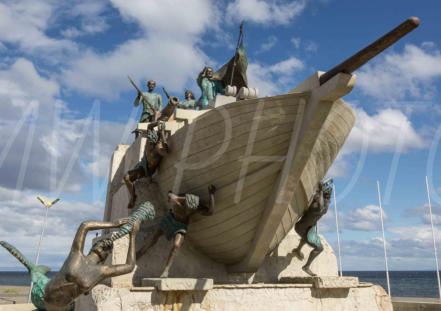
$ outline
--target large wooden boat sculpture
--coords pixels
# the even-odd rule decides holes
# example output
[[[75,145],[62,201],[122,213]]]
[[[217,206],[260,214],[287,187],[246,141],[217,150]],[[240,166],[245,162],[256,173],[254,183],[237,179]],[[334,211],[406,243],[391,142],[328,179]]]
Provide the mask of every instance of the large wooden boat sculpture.
[[[233,97],[222,97],[217,100],[228,103],[221,105],[217,102],[215,108],[200,111],[176,110],[175,121],[166,123],[166,128],[172,133],[169,142],[173,150],[162,162],[157,178],[161,196],[166,201],[167,192],[171,190],[176,193],[194,193],[205,197],[207,184],[216,184],[216,207],[213,217],[193,217],[187,236],[194,247],[214,260],[228,265],[231,272],[255,272],[262,263],[266,254],[279,244],[307,208],[318,181],[322,180],[342,147],[355,122],[354,110],[340,98],[352,90],[355,83],[355,76],[352,72],[416,27],[420,21],[416,18],[410,18],[389,33],[326,73],[317,72],[287,94],[268,97],[240,100]],[[137,158],[125,163],[126,169],[136,164]],[[114,183],[120,185],[121,176],[114,178]],[[139,130],[146,129],[146,124],[139,124]]]

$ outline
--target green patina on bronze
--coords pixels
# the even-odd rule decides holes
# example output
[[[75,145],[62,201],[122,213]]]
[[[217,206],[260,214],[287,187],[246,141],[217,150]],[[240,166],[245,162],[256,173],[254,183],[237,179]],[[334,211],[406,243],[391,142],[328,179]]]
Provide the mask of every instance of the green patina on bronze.
[[[1,241],[0,244],[7,250],[25,266],[28,270],[30,274],[33,285],[31,293],[31,300],[35,307],[39,310],[46,310],[44,299],[44,291],[46,286],[50,279],[46,275],[50,270],[50,268],[42,265],[36,266],[29,261],[19,250],[12,245],[4,241]],[[73,310],[73,304],[64,309],[66,311]]]
[[[150,80],[147,84],[148,88],[148,92],[142,92],[144,98],[146,98],[153,108],[157,111],[161,111],[163,103],[161,95],[153,92],[156,85],[156,81]],[[143,109],[140,120],[141,123],[146,122],[150,122],[154,120],[155,111],[153,111],[148,103],[146,103],[139,93],[134,102],[134,106],[137,107],[141,102],[143,106]]]
[[[185,100],[179,102],[178,108],[183,109],[196,109],[197,102],[195,99],[195,97],[192,91],[188,90],[186,90],[185,95]]]
[[[130,216],[128,223],[123,225],[118,231],[117,233],[113,234],[110,238],[100,241],[104,247],[108,247],[112,246],[114,241],[130,233],[131,232],[136,221],[140,221],[142,223],[148,220],[153,220],[155,216],[155,210],[153,206],[150,202],[146,201],[140,205],[138,209]],[[93,251],[95,246],[94,244],[91,251]]]

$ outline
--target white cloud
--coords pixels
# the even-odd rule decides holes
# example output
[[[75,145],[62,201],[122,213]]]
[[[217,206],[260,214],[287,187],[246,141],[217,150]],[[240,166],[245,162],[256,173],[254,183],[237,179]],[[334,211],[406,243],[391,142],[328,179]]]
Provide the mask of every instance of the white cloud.
[[[305,51],[313,53],[317,52],[318,48],[318,45],[315,43],[311,41],[307,41],[309,42],[306,42],[304,46],[305,50]]]
[[[2,118],[0,125],[0,135],[3,139],[0,151],[0,186],[16,189],[35,189],[47,191],[80,191],[82,183],[89,181],[93,174],[100,177],[104,174],[102,169],[89,172],[85,171],[82,163],[101,162],[109,161],[114,148],[127,133],[131,128],[121,123],[100,121],[98,115],[93,115],[95,122],[91,119],[75,117],[75,112],[67,109],[65,104],[57,98],[59,94],[59,86],[53,79],[43,77],[31,62],[21,58],[11,65],[2,64],[0,72],[0,114]],[[94,145],[94,138],[96,134],[98,143]],[[29,109],[33,107],[39,110]],[[98,129],[98,133],[93,130]],[[98,167],[102,168],[103,164]]]
[[[342,213],[339,219],[342,223],[341,225],[342,229],[358,230],[365,231],[375,231],[380,230],[380,210],[378,206],[372,205],[368,205],[362,208],[356,208],[351,210],[347,213]],[[383,211],[383,220],[386,221],[388,220],[387,214]]]
[[[426,143],[422,137],[417,133],[408,117],[400,110],[391,108],[380,110],[375,115],[368,115],[362,108],[355,108],[356,118],[355,125],[347,140],[341,153],[348,153],[360,150],[363,139],[367,139],[369,151],[377,153],[382,152],[394,152],[399,141],[401,144],[401,152],[405,152],[411,149],[419,149],[425,147]]]
[[[409,119],[401,110],[389,108],[379,110],[376,114],[370,115],[361,108],[354,108],[356,115],[356,122],[345,143],[328,173],[331,176],[345,176],[348,170],[351,166],[348,161],[353,154],[363,152],[375,153],[394,152],[404,153],[414,149],[420,149],[426,147],[427,143],[420,133],[418,133]]]
[[[439,49],[435,49],[433,44],[426,42],[420,47],[411,44],[406,45],[402,53],[394,52],[389,52],[363,67],[357,74],[358,86],[367,94],[383,101],[394,101],[408,98],[429,99],[433,98],[437,93],[436,89],[434,85],[434,80],[441,78],[441,53]]]
[[[428,205],[427,203],[422,206],[421,206],[414,208],[409,208],[404,211],[404,216],[409,217],[417,217],[421,219],[424,224],[430,224],[430,214]],[[434,224],[437,225],[441,224],[441,206],[432,206],[432,219]]]
[[[277,37],[273,36],[269,36],[261,45],[260,49],[256,51],[256,54],[258,54],[271,50],[276,44],[278,40]]]
[[[147,3],[142,0],[124,1],[126,0],[111,0],[112,4],[119,10],[123,17],[131,21],[135,21],[142,26],[145,31],[150,35],[155,35],[161,38],[167,39],[174,38],[184,42],[190,36],[196,36],[204,32],[208,29],[212,29],[216,28],[219,17],[218,10],[213,1],[199,0],[187,0],[183,6],[181,1],[173,0],[151,1]]]
[[[27,258],[33,261],[36,253],[36,248],[42,228],[45,210],[42,204],[36,199],[37,193],[30,191],[21,191],[0,187],[0,232],[1,240],[5,240],[17,247]],[[103,204],[99,202],[88,204],[83,202],[73,201],[66,201],[61,197],[61,201],[51,207],[48,212],[47,225],[41,251],[40,263],[52,266],[59,268],[69,252],[71,244],[77,229],[81,222],[85,220],[98,220],[102,219],[103,209]],[[2,255],[2,267],[21,267],[19,262],[10,255],[6,256]],[[88,244],[85,249],[90,248],[90,238]],[[0,252],[7,252],[1,248]]]
[[[163,86],[172,91],[182,90],[186,84],[194,82],[199,72],[207,61],[206,55],[200,50],[187,41],[177,41],[166,37],[160,38],[133,40],[125,43],[112,52],[104,54],[99,54],[92,51],[88,51],[78,59],[72,62],[69,69],[62,70],[62,79],[67,86],[81,92],[108,99],[117,97],[120,92],[133,89],[127,79],[128,74],[136,81],[141,78],[144,82],[151,79],[156,80],[158,86]]]
[[[300,14],[306,6],[306,0],[285,1],[271,0],[272,1],[254,0],[236,0],[228,5],[226,9],[227,15],[227,19],[231,20],[240,21],[242,20],[265,24],[288,24],[292,19]]]
[[[304,67],[303,62],[293,56],[287,59],[272,65],[265,65],[258,63],[249,63],[247,74],[250,87],[257,87],[259,90],[259,96],[277,95],[281,93],[284,87],[288,86],[288,84],[293,82],[293,76],[296,70],[301,71]],[[290,85],[292,89],[292,85]]]
[[[406,226],[386,227],[386,243],[389,266],[389,270],[410,270],[433,269],[433,249],[432,234],[430,226],[426,225],[419,225],[415,226]],[[383,241],[379,232],[380,236],[362,240],[347,240],[344,233],[341,241],[342,253],[342,259],[346,270],[384,270],[384,258]],[[436,228],[435,232],[438,242],[441,238],[441,231]]]
[[[355,108],[356,116],[356,123],[347,140],[342,151],[343,154],[359,151],[363,142],[363,139],[367,139],[368,151],[377,153],[382,152],[394,152],[399,141],[401,145],[401,152],[405,152],[411,149],[419,149],[425,147],[426,143],[422,137],[417,133],[408,117],[400,110],[391,108],[379,110],[376,114],[370,115],[361,108]]]
[[[140,38],[129,40],[121,44],[112,51],[105,53],[98,53],[88,49],[79,57],[72,60],[67,69],[62,70],[62,78],[67,86],[78,91],[109,99],[119,95],[120,91],[133,90],[125,76],[129,75],[136,80],[156,80],[159,86],[163,86],[172,91],[179,91],[189,86],[196,87],[195,79],[202,68],[209,63],[209,59],[200,48],[200,36],[209,30],[216,32],[218,20],[218,11],[213,2],[197,0],[187,1],[184,6],[174,0],[160,1],[152,1],[147,4],[142,0],[130,1],[113,0],[112,4],[118,9],[123,17],[128,21],[137,23],[142,29]]]
[[[295,47],[297,49],[300,47],[301,39],[297,37],[292,37],[290,41],[291,41],[291,42]]]
[[[71,40],[57,39],[52,38],[45,34],[48,29],[51,17],[55,9],[55,1],[31,0],[16,1],[12,0],[7,0],[0,4],[0,41],[17,44],[22,51],[28,54],[43,50],[46,52],[40,56],[51,54],[52,59],[56,53],[63,51],[76,51],[76,46]]]
[[[81,0],[73,3],[65,4],[62,10],[64,14],[59,14],[57,19],[62,19],[65,15],[69,18],[75,18],[80,20],[77,26],[72,26],[61,31],[61,34],[66,37],[71,39],[85,35],[90,35],[102,32],[108,29],[109,25],[103,15],[106,10],[107,2],[100,0],[96,0],[92,2]]]

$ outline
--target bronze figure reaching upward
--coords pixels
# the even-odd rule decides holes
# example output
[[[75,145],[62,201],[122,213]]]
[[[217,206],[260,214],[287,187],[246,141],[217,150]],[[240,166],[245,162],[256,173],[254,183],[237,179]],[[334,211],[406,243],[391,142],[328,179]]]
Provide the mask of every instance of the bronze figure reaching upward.
[[[133,271],[135,264],[135,237],[139,230],[140,225],[143,221],[153,219],[155,214],[154,208],[150,202],[144,202],[136,212],[129,218],[120,219],[113,222],[87,221],[81,224],[74,239],[71,250],[60,271],[47,283],[44,293],[44,300],[47,311],[58,311],[68,306],[78,297],[82,294],[87,293],[97,284],[101,281],[107,278],[122,275]],[[113,241],[121,237],[126,234],[130,234],[130,240],[126,263],[114,265],[104,265],[105,260],[112,250]],[[83,252],[86,236],[88,231],[109,228],[116,228],[120,226],[120,230],[111,238],[99,241],[94,245],[86,257]]]
[[[144,177],[148,177],[151,179],[159,166],[162,159],[170,150],[167,141],[167,136],[164,123],[159,121],[148,124],[147,139],[144,151],[144,154],[140,162],[132,169],[128,171],[124,178],[124,182],[130,194],[130,200],[128,204],[129,209],[133,208],[137,197],[135,192],[134,183],[137,180]],[[153,129],[158,125],[158,130]]]
[[[332,179],[329,179],[323,182],[319,182],[318,186],[318,190],[314,195],[313,199],[309,207],[299,221],[296,223],[295,228],[296,232],[300,235],[301,239],[298,247],[293,250],[293,254],[303,261],[304,257],[300,249],[306,244],[310,245],[313,249],[310,254],[306,263],[302,268],[306,273],[312,276],[317,275],[310,270],[310,266],[312,262],[323,250],[320,238],[317,233],[317,221],[328,211],[328,207],[330,203],[332,190]]]
[[[168,277],[170,267],[178,250],[184,241],[184,237],[187,231],[187,226],[191,216],[197,213],[207,216],[213,215],[215,205],[214,194],[216,190],[215,185],[211,185],[208,187],[209,197],[208,206],[201,204],[199,200],[199,197],[193,194],[181,194],[177,195],[169,191],[168,196],[169,200],[173,201],[173,206],[166,217],[163,218],[160,223],[160,227],[153,235],[151,239],[142,249],[137,252],[136,258],[139,259],[150,248],[158,241],[159,237],[165,234],[168,240],[174,239],[174,244],[172,250],[171,250],[164,270],[160,277],[164,278]]]

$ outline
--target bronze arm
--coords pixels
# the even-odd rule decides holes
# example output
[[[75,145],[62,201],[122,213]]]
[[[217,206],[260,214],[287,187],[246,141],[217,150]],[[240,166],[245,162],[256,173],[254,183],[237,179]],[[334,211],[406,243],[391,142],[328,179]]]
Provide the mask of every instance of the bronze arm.
[[[136,221],[133,226],[133,228],[130,234],[130,240],[128,252],[126,262],[125,264],[112,265],[104,267],[103,275],[103,279],[106,278],[120,275],[124,274],[129,273],[134,270],[135,264],[135,239],[140,227],[140,221]]]
[[[81,223],[78,229],[73,242],[72,245],[71,251],[78,251],[83,252],[85,241],[86,236],[88,231],[90,231],[108,228],[114,228],[119,227],[129,222],[129,218],[123,218],[113,222],[88,221],[86,221]]]

